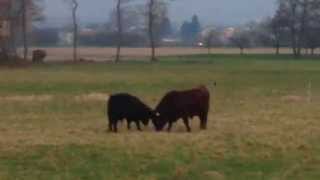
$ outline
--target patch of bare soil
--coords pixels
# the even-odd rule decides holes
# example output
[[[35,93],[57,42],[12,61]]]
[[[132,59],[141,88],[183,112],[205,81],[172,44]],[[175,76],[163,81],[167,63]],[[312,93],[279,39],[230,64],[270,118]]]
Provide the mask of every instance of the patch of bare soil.
[[[306,97],[294,95],[289,95],[281,97],[281,100],[285,102],[304,102],[308,101],[308,98]]]
[[[79,57],[100,62],[109,62],[115,60],[116,48],[90,47],[79,47]],[[174,56],[185,55],[204,54],[208,53],[206,48],[192,47],[161,47],[156,49],[156,56]],[[72,49],[67,47],[60,47],[55,48],[45,48],[48,54],[48,56],[45,61],[48,62],[63,62],[67,60],[71,62],[72,56]],[[150,56],[150,48],[122,48],[122,60],[148,60]],[[247,54],[274,54],[274,49],[270,48],[251,48],[245,50]],[[212,51],[217,54],[238,54],[240,53],[239,49],[235,48],[213,48]],[[280,53],[291,53],[291,50],[288,48],[282,48]]]
[[[75,100],[78,101],[85,101],[83,102],[90,101],[107,101],[109,97],[109,94],[99,93],[90,93],[90,94],[75,96]]]
[[[216,171],[208,171],[204,173],[208,178],[209,179],[220,180],[224,180],[225,178],[226,177],[222,174]]]
[[[42,102],[49,101],[53,99],[53,96],[51,95],[31,95],[29,96],[10,96],[0,97],[0,101],[15,101],[19,102],[34,101],[38,101]]]

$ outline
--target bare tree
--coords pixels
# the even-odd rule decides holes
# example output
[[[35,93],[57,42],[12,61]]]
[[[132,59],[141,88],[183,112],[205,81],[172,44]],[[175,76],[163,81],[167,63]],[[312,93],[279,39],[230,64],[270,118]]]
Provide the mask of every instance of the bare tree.
[[[117,49],[115,62],[119,62],[120,60],[121,49],[122,41],[123,26],[122,25],[122,1],[124,0],[117,0],[116,15],[117,13],[117,34],[118,38],[117,45]]]
[[[274,43],[274,48],[276,49],[276,53],[274,54],[279,55],[280,53],[280,47],[281,31],[281,25],[278,20],[276,16],[275,18],[271,20],[270,24],[270,28],[273,36],[272,35],[272,40]]]
[[[240,49],[240,54],[243,55],[244,53],[244,49],[250,47],[251,43],[251,35],[250,31],[246,30],[237,30],[230,39],[231,43]]]
[[[119,62],[120,61],[121,51],[121,47],[123,43],[123,35],[126,24],[130,24],[127,20],[131,18],[127,16],[133,15],[133,13],[137,14],[136,13],[134,10],[134,9],[129,10],[128,7],[126,10],[123,6],[123,4],[126,3],[130,2],[132,0],[117,0],[116,11],[116,18],[117,36],[117,49],[115,62]]]
[[[133,0],[116,0],[116,5],[115,9],[111,12],[109,22],[108,20],[107,26],[109,27],[108,31],[117,33],[116,34],[116,53],[115,62],[117,62],[121,61],[121,49],[123,45],[127,42],[127,39],[125,39],[125,36],[133,31],[135,31],[139,28],[142,32],[144,28],[145,30],[145,24],[144,17],[145,19],[144,8],[146,7],[141,4],[137,3],[130,3],[135,1]]]
[[[208,50],[208,54],[211,54],[211,48],[215,46],[219,46],[223,44],[220,38],[221,36],[220,37],[220,32],[219,32],[216,30],[212,29],[208,31],[204,37],[205,45],[206,46]]]
[[[306,51],[307,55],[310,48],[311,55],[314,55],[315,51],[316,48],[320,47],[320,38],[319,34],[320,30],[320,0],[311,0],[313,1],[308,3],[310,3],[308,11],[309,11],[308,19],[306,24],[305,31],[303,38],[303,45],[307,52]]]
[[[28,56],[28,46],[27,29],[27,9],[28,3],[31,3],[27,1],[29,0],[23,0],[21,1],[22,21],[22,25],[23,47],[24,47],[23,54],[23,59],[26,60],[27,60]]]
[[[6,4],[4,3],[1,5],[0,6],[1,15],[3,19],[1,20],[0,21],[1,25],[0,23],[0,60],[8,60],[9,58],[9,51],[11,44],[10,42],[12,33],[11,32],[9,29],[10,26],[12,26],[13,18],[9,16],[12,4],[8,2]],[[16,52],[16,48],[14,46],[14,52]],[[3,21],[4,20],[6,21]]]
[[[72,16],[73,32],[73,61],[77,61],[78,59],[78,35],[79,37],[78,28],[77,12],[78,10],[79,4],[77,0],[64,0],[71,6]]]
[[[279,7],[274,16],[268,23],[267,21],[267,27],[270,31],[272,36],[271,35],[271,39],[273,42],[273,46],[275,47],[276,51],[276,55],[280,54],[280,50],[281,42],[284,38],[285,34],[288,33],[287,28],[286,28],[288,25],[288,20],[286,17],[284,6],[280,4]]]
[[[8,27],[10,27],[8,31],[8,36],[6,39],[5,45],[3,46],[2,51],[6,51],[7,57],[17,57],[17,52],[16,48],[18,37],[22,33],[23,53],[23,57],[25,61],[28,57],[28,33],[31,29],[33,21],[37,21],[42,20],[43,16],[42,14],[42,10],[40,2],[44,2],[41,0],[18,0],[14,1],[9,1],[8,13],[7,18],[8,16]]]
[[[309,48],[310,50],[311,55],[314,55],[315,53],[315,49],[319,47],[320,47],[320,38],[319,34],[320,30],[320,25],[318,24],[308,28],[308,32],[305,37],[304,42],[306,50],[307,52]]]
[[[287,43],[288,46],[287,40],[287,36],[288,32],[287,28],[285,28],[283,23],[282,23],[280,18],[278,15],[274,15],[276,16],[272,18],[267,18],[263,21],[257,22],[253,25],[251,36],[252,40],[254,46],[265,47],[271,47],[275,49],[275,53],[276,55],[280,54],[280,47],[286,43]]]
[[[151,61],[153,62],[158,61],[156,57],[156,49],[158,41],[161,39],[161,34],[163,22],[168,18],[168,14],[167,3],[165,0],[148,0],[147,7],[147,17],[148,21],[147,25],[149,41],[150,41],[151,53]]]
[[[72,10],[73,27],[73,60],[76,61],[78,60],[78,54],[77,50],[78,44],[78,28],[77,15],[78,5],[79,5],[77,1],[78,0],[72,0],[73,5]]]
[[[208,54],[211,54],[212,40],[214,36],[214,33],[212,29],[208,34],[206,38],[206,44],[205,45],[207,46],[208,50]]]
[[[301,51],[304,45],[304,41],[308,33],[310,24],[313,19],[319,19],[320,17],[318,12],[320,11],[320,1],[318,0],[279,0],[279,8],[283,13],[287,21],[287,26],[290,31],[291,40],[291,44],[294,56],[296,57],[300,57],[301,55]]]
[[[148,9],[148,32],[149,38],[151,49],[151,61],[157,61],[157,59],[155,53],[155,45],[154,28],[155,20],[156,16],[154,11],[155,11],[156,2],[155,1],[157,0],[149,0]]]

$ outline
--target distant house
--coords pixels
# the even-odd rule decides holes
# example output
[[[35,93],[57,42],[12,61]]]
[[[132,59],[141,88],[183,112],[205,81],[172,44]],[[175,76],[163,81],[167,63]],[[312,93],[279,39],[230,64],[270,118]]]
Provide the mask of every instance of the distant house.
[[[73,41],[73,34],[72,32],[64,31],[60,31],[58,37],[59,35],[59,45],[62,46],[68,46],[72,45]]]
[[[182,45],[180,44],[182,43],[180,39],[176,38],[162,38],[160,43],[162,47],[163,46],[170,47]]]
[[[227,28],[224,30],[224,37],[228,39],[232,37],[233,36],[235,32],[235,28],[231,27]]]

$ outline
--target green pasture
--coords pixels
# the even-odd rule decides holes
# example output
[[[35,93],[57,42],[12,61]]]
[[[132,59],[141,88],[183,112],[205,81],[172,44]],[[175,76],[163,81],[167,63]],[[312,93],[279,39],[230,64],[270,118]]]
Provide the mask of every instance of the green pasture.
[[[176,179],[251,180],[320,180],[320,58],[309,58],[295,59],[290,56],[256,55],[196,55],[194,56],[162,57],[158,63],[151,63],[143,61],[128,61],[117,64],[107,63],[53,63],[15,68],[1,67],[0,73],[0,179],[47,179],[80,179],[171,180]],[[127,131],[124,122],[118,134],[107,133],[106,100],[111,93],[127,92],[137,96],[153,108],[168,90],[179,90],[192,88],[199,85],[207,85],[211,94],[211,109],[209,115],[208,130],[199,131],[199,120],[195,118],[192,122],[192,133],[187,133],[181,121],[174,125],[173,132],[155,133],[151,123],[140,133],[134,129]]]

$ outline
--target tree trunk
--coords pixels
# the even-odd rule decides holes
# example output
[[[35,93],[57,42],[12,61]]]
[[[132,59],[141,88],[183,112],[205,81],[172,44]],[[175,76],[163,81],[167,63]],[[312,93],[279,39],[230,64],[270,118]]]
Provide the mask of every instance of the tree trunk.
[[[154,0],[150,0],[149,5],[149,10],[148,14],[149,18],[148,29],[149,33],[149,37],[151,49],[151,61],[153,62],[157,61],[155,49],[156,48],[154,35],[154,21],[155,19],[153,11],[155,3]]]
[[[10,23],[9,28],[10,26],[10,34],[8,38],[6,38],[6,43],[5,41],[7,52],[7,54],[11,56],[17,57],[17,33],[19,24],[18,22],[18,18],[14,17],[12,17],[9,22]]]
[[[1,39],[0,40],[1,43],[0,44],[1,45],[0,50],[0,61],[7,61],[9,59],[8,54],[8,48],[6,47],[8,42],[5,38]]]
[[[291,7],[291,17],[292,15],[291,19],[290,24],[289,28],[290,26],[291,38],[291,43],[292,49],[294,56],[294,57],[298,58],[300,56],[300,52],[298,51],[300,51],[298,47],[298,33],[296,28],[297,14],[296,9],[297,11],[297,6],[296,4],[292,4]]]
[[[243,55],[244,53],[244,48],[240,47],[240,55]]]
[[[309,54],[309,50],[306,46],[305,51],[305,55],[308,55]]]
[[[280,53],[279,47],[276,47],[276,55],[279,55]]]
[[[295,57],[300,58],[302,53],[301,52],[302,48],[300,46],[300,44],[297,49],[297,56]]]
[[[117,26],[118,30],[117,34],[118,38],[117,43],[117,49],[115,62],[118,63],[120,60],[121,51],[122,39],[122,20],[121,3],[122,3],[121,0],[118,0],[117,5]]]
[[[73,0],[72,19],[73,17],[73,61],[77,61],[78,59],[78,29],[77,16],[78,2],[75,0]]]
[[[296,42],[296,35],[295,30],[292,29],[291,32],[292,33],[291,38],[291,44],[293,53],[295,57],[298,57],[298,52]]]
[[[23,55],[23,59],[26,60],[27,60],[28,56],[28,46],[27,29],[27,4],[26,0],[23,0],[22,3],[22,23],[23,39],[23,48],[24,46]]]
[[[279,55],[280,53],[280,44],[278,40],[277,39],[276,46],[276,55]]]
[[[297,56],[298,58],[301,57],[302,54],[303,42],[305,35],[307,27],[307,21],[306,23],[308,16],[308,7],[309,3],[305,3],[307,2],[305,0],[303,4],[303,9],[302,16],[300,22],[300,28],[297,34]]]
[[[294,56],[294,57],[299,58],[300,57],[300,53],[301,53],[298,47],[297,46],[296,35],[293,35],[292,40],[292,49]]]

